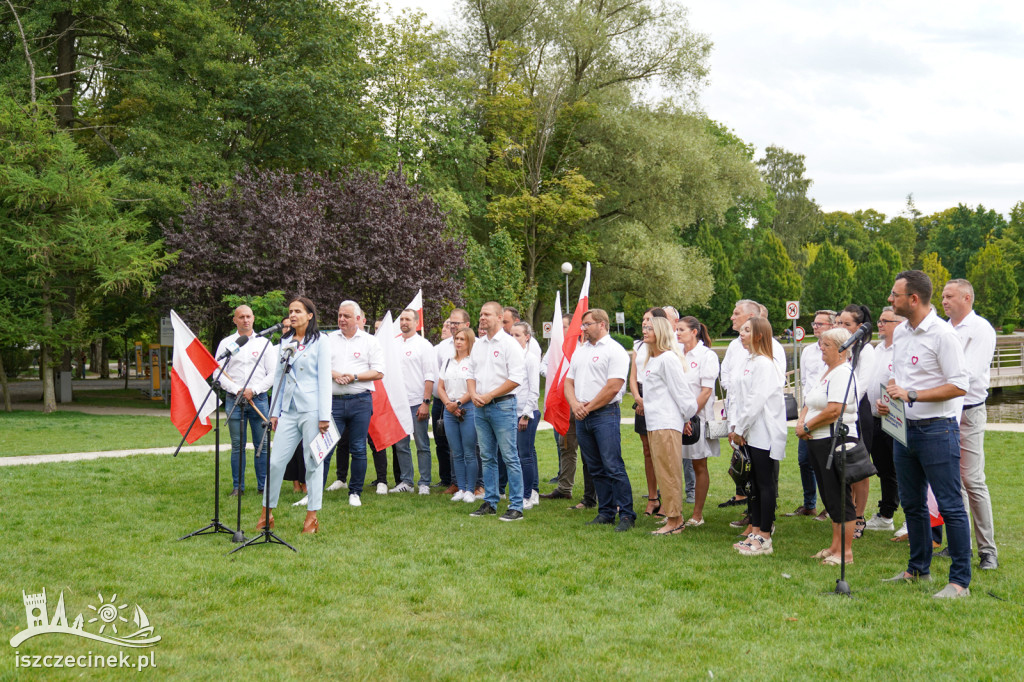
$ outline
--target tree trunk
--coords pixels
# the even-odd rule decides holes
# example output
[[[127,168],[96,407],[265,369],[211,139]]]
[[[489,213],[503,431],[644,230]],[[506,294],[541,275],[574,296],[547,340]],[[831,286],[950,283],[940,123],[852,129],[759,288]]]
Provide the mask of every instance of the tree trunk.
[[[58,93],[56,110],[58,126],[62,128],[70,128],[75,118],[74,103],[75,74],[71,73],[75,70],[76,58],[76,44],[75,32],[72,26],[74,22],[74,17],[71,11],[61,11],[54,16],[57,36],[57,73],[61,74],[56,79]]]
[[[105,337],[100,341],[99,348],[99,371],[101,379],[110,379],[109,356],[109,340]]]
[[[127,335],[124,335],[124,390],[127,391],[129,386],[130,368],[129,356],[128,354],[129,348]]]
[[[0,388],[2,388],[4,399],[4,410],[11,413],[12,409],[6,372],[3,364],[2,355],[0,355]]]
[[[42,378],[43,394],[43,413],[51,413],[56,411],[56,400],[54,386],[54,375],[50,355],[50,348],[48,343],[40,344],[40,366]],[[49,311],[47,307],[45,315],[48,315]]]

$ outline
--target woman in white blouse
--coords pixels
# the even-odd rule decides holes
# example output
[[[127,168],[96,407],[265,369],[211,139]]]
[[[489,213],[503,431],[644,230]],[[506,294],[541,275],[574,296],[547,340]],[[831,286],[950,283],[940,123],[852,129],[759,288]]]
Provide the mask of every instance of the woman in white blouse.
[[[443,416],[445,431],[451,453],[452,465],[458,490],[450,500],[471,503],[476,501],[474,491],[478,473],[478,463],[476,454],[477,440],[475,425],[475,407],[469,396],[467,383],[470,369],[469,359],[475,339],[473,330],[467,327],[457,331],[453,337],[455,355],[441,367],[438,395],[445,408]]]
[[[741,343],[749,354],[734,384],[736,397],[730,400],[729,422],[730,428],[729,441],[734,447],[743,448],[751,462],[752,491],[748,503],[751,528],[746,540],[733,545],[741,554],[750,556],[773,553],[772,536],[778,491],[775,475],[775,462],[784,459],[787,434],[783,393],[784,379],[773,360],[772,327],[764,318],[752,318],[743,324],[739,331]]]
[[[844,490],[840,483],[838,467],[826,468],[831,449],[833,426],[841,413],[853,439],[857,436],[857,398],[852,386],[846,394],[852,370],[847,361],[848,351],[839,352],[839,348],[852,336],[844,327],[836,327],[822,334],[819,341],[826,372],[814,386],[808,388],[803,409],[797,421],[796,431],[799,438],[808,441],[809,455],[821,496],[832,522],[832,541],[829,547],[818,552],[812,558],[821,559],[823,564],[836,565],[840,564],[841,540],[840,518],[846,522],[845,564],[853,563],[851,534],[854,529],[855,509],[850,484],[845,484],[845,506],[841,507]]]
[[[865,444],[871,443],[873,438],[873,417],[870,400],[867,393],[875,373],[875,350],[870,341],[870,331],[866,338],[861,340],[850,350],[847,362],[853,366],[853,359],[856,358],[855,375],[857,402],[857,424],[860,436]],[[867,525],[864,516],[870,488],[870,477],[851,485],[857,515],[853,537],[860,539]],[[870,310],[865,305],[849,304],[837,317],[837,325],[843,327],[852,335],[865,322],[870,323],[872,319]]]
[[[714,419],[714,387],[720,371],[720,362],[716,353],[710,349],[711,341],[706,326],[690,315],[676,321],[676,335],[684,353],[684,364],[687,368],[687,377],[696,395],[697,409],[701,424],[701,438],[695,443],[682,445],[682,458],[691,460],[696,478],[695,500],[691,518],[686,522],[686,526],[699,526],[704,524],[703,511],[710,482],[706,458],[720,456],[719,439],[710,440],[705,437],[707,423]]]
[[[653,316],[643,327],[646,351],[643,363],[637,366],[637,375],[643,381],[647,435],[651,450],[653,464],[661,492],[661,510],[666,517],[666,524],[652,534],[663,535],[679,533],[686,528],[682,513],[682,433],[690,431],[689,419],[698,411],[693,385],[687,378],[687,369],[668,319]]]
[[[633,408],[635,412],[634,431],[640,438],[644,457],[645,473],[648,490],[645,516],[662,516],[658,482],[655,473],[647,431],[645,416],[643,379],[638,374],[638,367],[647,361],[647,344],[649,332],[645,332],[640,342],[635,342],[629,378],[629,388],[634,400]],[[650,320],[655,317],[668,318],[663,308],[656,308],[646,310],[642,319],[642,330],[646,327],[650,327]]]
[[[540,415],[538,408],[539,390],[539,362],[536,356],[529,352],[529,344],[532,337],[532,328],[527,322],[519,321],[512,326],[512,335],[524,350],[524,365],[526,372],[526,381],[515,389],[514,393],[519,414],[517,425],[517,445],[520,463],[522,468],[524,497],[524,509],[529,509],[539,504],[539,480],[535,441]]]

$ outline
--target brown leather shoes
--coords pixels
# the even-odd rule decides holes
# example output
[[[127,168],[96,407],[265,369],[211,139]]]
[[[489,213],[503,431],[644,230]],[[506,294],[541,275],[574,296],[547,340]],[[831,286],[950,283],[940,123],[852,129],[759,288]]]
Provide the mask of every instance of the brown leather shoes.
[[[314,534],[318,532],[319,528],[319,524],[317,516],[313,515],[314,516],[307,516],[301,532],[303,534]]]
[[[460,490],[459,489],[458,485],[454,483],[447,487],[443,494],[448,495],[453,495]]]
[[[816,510],[813,508],[808,508],[801,505],[793,511],[783,515],[787,517],[804,516],[813,516],[816,514]]]
[[[256,526],[256,530],[262,530],[266,527],[267,511],[266,507],[263,507],[261,510],[257,525]],[[269,528],[272,529],[274,528],[274,518],[272,512],[269,515]]]

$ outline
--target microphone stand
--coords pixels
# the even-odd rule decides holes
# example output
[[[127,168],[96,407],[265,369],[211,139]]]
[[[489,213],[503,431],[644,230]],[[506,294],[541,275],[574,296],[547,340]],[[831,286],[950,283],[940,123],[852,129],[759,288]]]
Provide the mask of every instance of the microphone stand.
[[[247,401],[263,420],[264,426],[264,437],[269,423],[269,419],[257,409],[251,400],[244,399],[244,391],[249,384],[267,349],[271,345],[268,341],[264,346],[241,388],[236,395],[236,399],[227,412],[226,419],[230,419],[236,408],[241,407],[242,413],[240,417],[240,461],[239,466],[241,479],[245,474],[245,449],[247,442],[247,435],[248,427],[243,400]],[[236,543],[243,543],[247,541],[242,528],[241,512],[242,506],[242,496],[240,493],[237,497],[237,524],[238,530],[233,534],[232,541]],[[256,449],[254,453],[254,458],[258,457],[260,450]],[[265,438],[260,441],[259,447],[262,448]],[[266,456],[269,458],[269,451]]]
[[[274,543],[283,545],[297,553],[296,548],[284,541],[273,532],[270,527],[270,519],[271,511],[269,507],[269,459],[269,455],[265,458],[264,465],[265,479],[263,505],[265,512],[263,519],[263,528],[257,535],[230,551],[229,555],[257,543],[264,544]],[[291,356],[281,359],[284,367],[273,394],[271,403],[270,414],[273,414],[275,405],[282,394],[283,385],[287,375],[291,369]],[[270,422],[269,418],[264,417],[264,433],[259,446],[262,448],[270,431]]]
[[[226,533],[235,536],[236,532],[220,522],[219,517],[219,458],[220,410],[217,408],[215,422],[215,449],[214,516],[209,524],[178,539],[180,541],[195,536],[205,534]],[[228,356],[214,378],[211,387],[189,425],[174,453],[174,458],[178,455],[194,425],[198,419],[199,413],[211,395],[216,391],[217,383],[231,360],[231,356]]]
[[[846,460],[847,438],[849,431],[849,427],[843,423],[843,419],[851,386],[854,382],[856,369],[862,344],[853,345],[851,359],[851,372],[844,392],[843,407],[834,426],[830,447],[830,453],[826,465],[826,469],[831,469],[834,453],[839,452],[839,464],[841,495],[840,516],[845,517],[846,489]],[[842,518],[840,522],[840,576],[836,581],[836,586],[833,594],[851,596],[850,588],[846,578],[845,548],[846,544],[846,520]],[[841,438],[841,444],[837,450],[837,440]]]

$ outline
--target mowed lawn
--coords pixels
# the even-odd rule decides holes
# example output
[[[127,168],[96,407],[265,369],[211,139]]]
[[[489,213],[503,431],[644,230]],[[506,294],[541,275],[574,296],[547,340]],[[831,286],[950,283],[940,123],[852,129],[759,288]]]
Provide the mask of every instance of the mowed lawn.
[[[264,544],[227,556],[233,546],[225,534],[177,541],[178,537],[207,523],[213,513],[211,455],[157,456],[0,468],[4,577],[0,584],[0,620],[8,639],[26,625],[21,593],[47,592],[52,610],[63,589],[69,620],[102,597],[143,607],[162,640],[153,650],[157,668],[142,675],[179,679],[589,679],[872,680],[1019,679],[1024,660],[1024,555],[1015,533],[1024,519],[1016,494],[1024,484],[1019,458],[1024,436],[989,432],[987,470],[995,505],[1001,568],[993,573],[976,571],[970,600],[937,601],[930,595],[945,583],[948,561],[936,558],[932,585],[888,585],[879,581],[906,566],[907,544],[890,542],[891,533],[868,533],[854,544],[855,562],[847,571],[854,598],[831,596],[838,572],[807,558],[828,544],[828,526],[805,518],[780,518],[772,557],[742,557],[731,549],[737,508],[716,508],[731,492],[724,457],[714,461],[706,526],[671,537],[651,537],[654,521],[643,518],[629,534],[583,524],[593,513],[568,511],[566,501],[545,502],[517,524],[468,517],[471,506],[441,496],[364,494],[362,508],[349,508],[346,492],[326,493],[320,536],[299,536],[304,509],[289,506],[297,497],[287,484],[277,516],[277,532],[300,551]],[[117,647],[62,635],[30,638],[18,648],[21,654],[115,653]],[[629,426],[622,429],[637,508],[642,511],[644,483],[639,443]],[[799,487],[794,441],[782,467],[780,513],[798,505]],[[58,679],[55,672],[15,670],[13,648],[0,666],[0,679]],[[538,436],[542,480],[552,477],[556,467],[551,433]],[[243,527],[250,533],[259,509],[256,495],[243,497]],[[234,498],[222,497],[222,520],[234,527]],[[92,670],[86,678],[123,678],[126,672]],[[224,493],[230,490],[230,467],[221,471]]]

